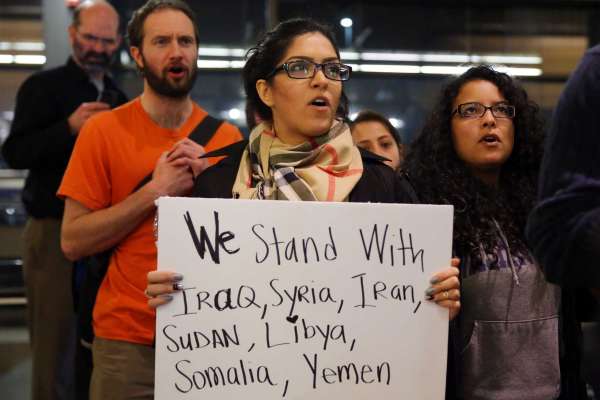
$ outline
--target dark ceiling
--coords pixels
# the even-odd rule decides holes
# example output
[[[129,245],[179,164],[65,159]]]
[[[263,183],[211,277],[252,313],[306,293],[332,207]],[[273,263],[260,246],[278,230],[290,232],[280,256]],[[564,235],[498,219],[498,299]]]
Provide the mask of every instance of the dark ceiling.
[[[573,36],[595,36],[600,15],[600,0],[506,0],[500,1],[478,0],[373,0],[367,1],[345,0],[332,1],[314,0],[240,0],[204,1],[195,0],[187,2],[197,11],[203,42],[242,46],[252,43],[271,21],[268,15],[274,15],[280,20],[298,16],[308,16],[332,24],[336,30],[341,44],[344,39],[344,32],[337,22],[343,17],[351,17],[354,21],[352,40],[354,46],[362,48],[443,49],[453,37],[471,35],[493,36],[536,35]],[[0,6],[0,17],[5,18],[39,15],[42,0],[2,0]],[[133,11],[146,0],[112,0],[126,21]]]

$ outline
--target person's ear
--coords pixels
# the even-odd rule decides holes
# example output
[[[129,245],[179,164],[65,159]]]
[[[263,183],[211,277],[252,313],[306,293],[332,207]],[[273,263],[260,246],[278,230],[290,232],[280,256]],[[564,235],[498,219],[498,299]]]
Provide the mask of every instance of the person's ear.
[[[134,46],[130,46],[130,53],[139,70],[142,70],[144,67],[142,52],[141,52],[139,47]]]
[[[70,25],[68,28],[68,34],[69,40],[71,47],[72,47],[74,43],[75,37],[77,30],[75,26],[74,25]]]
[[[256,90],[259,97],[264,104],[271,108],[272,108],[274,103],[273,101],[273,97],[271,85],[267,81],[263,79],[259,79],[256,83]]]

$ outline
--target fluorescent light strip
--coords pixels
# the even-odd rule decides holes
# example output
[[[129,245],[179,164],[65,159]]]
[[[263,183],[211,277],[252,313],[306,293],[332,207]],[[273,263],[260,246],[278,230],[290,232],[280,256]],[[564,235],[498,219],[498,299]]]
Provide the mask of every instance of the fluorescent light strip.
[[[372,64],[352,64],[352,70],[358,72],[378,73],[397,74],[416,74],[439,75],[459,75],[463,73],[471,67],[471,65],[461,66],[444,65],[432,66],[404,65]],[[503,72],[513,76],[541,76],[543,71],[538,68],[522,68],[516,67],[494,66],[497,71]]]
[[[17,42],[13,43],[13,50],[20,51],[44,51],[45,49],[45,44],[42,42]]]
[[[0,50],[5,51],[9,50],[20,51],[45,51],[45,44],[42,42],[10,42],[2,41],[0,44]]]
[[[474,65],[468,65],[466,66],[422,66],[419,71],[423,74],[452,75],[460,75]],[[497,71],[507,73],[508,75],[515,76],[541,76],[543,71],[539,68],[524,68],[516,67],[496,66],[492,67]]]
[[[45,64],[47,58],[43,55],[15,55],[14,58],[14,63],[16,64],[33,65],[41,65]]]
[[[198,60],[197,62],[198,68],[203,69],[239,69],[243,68],[245,61],[213,60]]]
[[[542,58],[538,56],[516,55],[471,55],[464,53],[407,53],[385,52],[365,52],[361,53],[351,52],[341,52],[342,59],[374,61],[409,62],[446,63],[466,63],[470,62],[475,63],[504,64],[529,64],[538,65],[542,63]],[[344,56],[351,56],[347,58]]]
[[[433,62],[456,63],[465,63],[470,61],[469,55],[465,54],[425,54],[421,57],[421,61],[426,62],[430,62],[435,63]]]
[[[420,73],[424,74],[447,75],[459,75],[465,72],[471,66],[445,66],[442,65],[438,66],[424,66],[420,67]]]
[[[538,65],[542,63],[542,58],[538,56],[521,56],[489,55],[472,55],[470,61],[477,63],[500,64],[536,64]]]
[[[409,62],[414,62],[421,61],[421,55],[416,53],[407,53],[385,52],[361,52],[360,55],[360,59],[370,61],[386,61]]]
[[[199,56],[227,57],[244,57],[246,53],[246,50],[238,48],[209,47],[199,47]]]
[[[20,55],[4,54],[0,54],[0,64],[8,64],[31,65],[43,65],[46,61],[46,57],[43,55]]]
[[[541,68],[527,68],[507,67],[495,67],[496,70],[507,74],[513,76],[541,76],[543,72]]]
[[[5,54],[0,54],[0,64],[12,64],[14,61],[14,57],[13,55]]]
[[[360,58],[360,53],[352,51],[341,51],[340,54],[340,58],[341,56],[342,60],[359,60]]]
[[[233,60],[235,61],[231,61],[230,64],[231,68],[236,69],[242,69],[244,66],[246,62],[242,60]]]
[[[416,74],[420,73],[420,67],[416,65],[400,65],[378,64],[363,64],[361,65],[357,65],[356,71],[364,72],[377,73],[385,73],[408,74]]]

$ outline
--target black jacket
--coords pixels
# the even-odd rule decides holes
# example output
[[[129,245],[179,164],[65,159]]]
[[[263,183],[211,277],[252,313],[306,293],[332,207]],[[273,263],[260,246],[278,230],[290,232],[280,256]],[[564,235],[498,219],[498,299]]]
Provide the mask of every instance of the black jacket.
[[[599,161],[600,151],[600,50],[600,45],[588,50],[565,86],[553,115],[550,131],[546,140],[546,147],[540,175],[539,195],[541,202],[530,216],[527,231],[527,236],[535,255],[539,259],[549,281],[568,287],[600,287],[600,269],[597,265],[600,254],[600,167]]]
[[[364,170],[360,179],[350,194],[349,202],[358,202],[401,203],[414,203],[416,198],[412,189],[405,181],[400,180],[393,170],[383,163],[384,159],[365,150],[360,149]],[[248,143],[247,141],[241,141],[207,154],[204,157],[225,156],[227,157],[199,175],[195,183],[192,197],[214,198],[231,198],[233,185],[235,180],[243,153]]]
[[[600,288],[600,269],[597,265],[600,251],[600,166],[598,159],[600,152],[600,57],[600,45],[588,50],[566,84],[554,111],[540,172],[539,193],[539,202],[529,216],[526,235],[531,248],[541,265],[548,280],[563,287],[563,306],[565,316],[563,328],[565,341],[581,348],[581,333],[576,319],[596,319],[598,311],[597,302],[583,287]],[[566,352],[565,357],[578,372],[580,357],[579,351]],[[568,388],[573,395],[565,398],[583,398],[581,385],[575,381]]]
[[[70,131],[67,120],[82,102],[97,101],[98,91],[81,68],[70,58],[66,65],[34,74],[25,81],[20,88],[17,95],[15,112],[9,136],[2,146],[2,155],[10,167],[16,169],[30,169],[22,195],[26,210],[32,216],[38,218],[62,218],[64,202],[56,197],[56,193],[69,160],[76,138]],[[104,81],[105,93],[111,93],[114,98],[112,107],[126,102],[127,98],[115,85],[111,79],[105,76]]]

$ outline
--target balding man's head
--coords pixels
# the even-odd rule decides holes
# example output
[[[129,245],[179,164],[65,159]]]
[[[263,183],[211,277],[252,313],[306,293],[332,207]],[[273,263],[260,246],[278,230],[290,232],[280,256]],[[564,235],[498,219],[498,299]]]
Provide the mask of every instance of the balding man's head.
[[[72,25],[76,28],[81,24],[82,15],[87,11],[92,10],[92,12],[99,12],[112,19],[116,22],[118,27],[119,21],[119,17],[117,12],[111,4],[104,0],[86,0],[76,7],[73,13]]]
[[[119,26],[119,17],[117,12],[108,2],[101,0],[89,0],[84,2],[75,9],[72,25],[69,28],[69,35],[73,51],[73,56],[76,62],[89,73],[94,74],[103,73],[109,66],[120,43]]]

